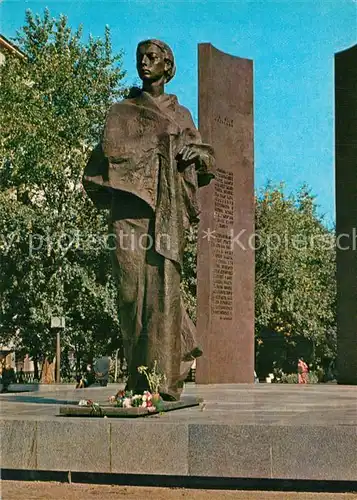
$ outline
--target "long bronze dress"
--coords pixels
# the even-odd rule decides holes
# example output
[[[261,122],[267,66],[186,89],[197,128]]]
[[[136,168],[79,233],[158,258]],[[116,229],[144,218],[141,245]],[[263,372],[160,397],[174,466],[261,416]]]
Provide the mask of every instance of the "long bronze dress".
[[[107,116],[102,143],[93,151],[84,173],[83,184],[88,194],[98,207],[109,207],[111,211],[111,229],[115,235],[116,247],[113,253],[113,269],[118,280],[119,294],[119,313],[129,374],[127,389],[139,392],[147,388],[146,380],[137,371],[137,366],[144,365],[152,368],[155,361],[167,380],[159,390],[165,397],[178,399],[182,382],[193,359],[202,353],[195,342],[195,327],[184,308],[180,292],[181,269],[185,244],[185,231],[191,223],[198,220],[199,210],[197,196],[198,187],[208,184],[213,177],[214,159],[212,148],[202,143],[189,111],[178,103],[176,96],[165,94],[156,99],[142,90],[136,97],[125,99],[111,107]],[[183,165],[179,155],[182,147],[191,144],[200,145],[200,159],[193,164]]]

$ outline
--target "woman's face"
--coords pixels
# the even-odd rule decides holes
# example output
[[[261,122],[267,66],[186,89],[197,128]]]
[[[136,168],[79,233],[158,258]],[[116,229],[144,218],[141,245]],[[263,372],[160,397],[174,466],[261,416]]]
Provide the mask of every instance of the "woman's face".
[[[163,51],[157,46],[149,43],[150,44],[139,45],[137,52],[137,70],[140,78],[144,81],[152,81],[152,82],[160,80],[163,76],[164,78],[167,70],[166,63]]]

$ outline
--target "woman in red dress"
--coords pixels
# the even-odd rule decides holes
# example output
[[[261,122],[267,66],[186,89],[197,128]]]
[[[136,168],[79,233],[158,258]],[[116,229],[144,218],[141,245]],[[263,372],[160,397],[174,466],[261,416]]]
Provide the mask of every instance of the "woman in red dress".
[[[303,358],[300,358],[298,361],[298,383],[301,384],[307,384],[308,382],[308,365],[304,362]]]

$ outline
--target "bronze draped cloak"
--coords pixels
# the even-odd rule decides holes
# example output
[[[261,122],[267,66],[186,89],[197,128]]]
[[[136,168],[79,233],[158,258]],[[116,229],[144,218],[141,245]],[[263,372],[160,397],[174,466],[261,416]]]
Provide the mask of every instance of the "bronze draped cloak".
[[[87,193],[98,207],[110,208],[114,197],[119,200],[118,193],[124,192],[142,200],[151,208],[154,221],[154,248],[157,254],[177,264],[180,273],[182,265],[185,242],[185,229],[198,220],[199,208],[197,193],[198,187],[207,185],[214,176],[214,155],[211,147],[202,143],[200,135],[194,125],[190,112],[178,103],[175,95],[165,95],[155,98],[142,90],[136,97],[126,99],[111,106],[107,116],[102,143],[95,148],[85,169],[83,183]],[[182,315],[182,359],[190,359],[190,353],[195,352],[195,329],[185,310]],[[184,146],[192,144],[199,145],[200,157],[196,162],[183,166],[180,162],[179,153]]]

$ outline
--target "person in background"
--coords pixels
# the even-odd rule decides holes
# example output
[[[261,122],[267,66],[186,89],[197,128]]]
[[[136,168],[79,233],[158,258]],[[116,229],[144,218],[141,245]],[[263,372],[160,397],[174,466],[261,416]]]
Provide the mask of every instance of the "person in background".
[[[24,375],[23,368],[21,367],[18,377],[18,383],[23,384],[24,382]]]
[[[86,375],[87,385],[90,386],[94,384],[95,384],[96,381],[94,372],[91,364],[88,364],[86,368]]]
[[[109,377],[110,365],[110,358],[107,356],[102,356],[95,361],[93,366],[96,380],[102,387],[106,387],[108,382]]]
[[[87,385],[87,380],[86,380],[84,375],[77,375],[76,378],[76,389],[79,389],[86,388],[88,384]]]
[[[10,384],[16,383],[16,377],[14,369],[10,366],[7,365],[2,371],[2,375],[1,379],[2,385],[2,392],[8,392],[8,388]]]
[[[301,384],[307,384],[308,382],[308,366],[305,362],[303,358],[301,356],[298,361],[298,383]]]

